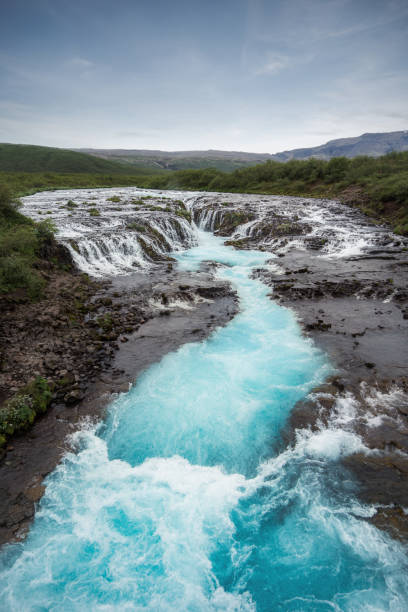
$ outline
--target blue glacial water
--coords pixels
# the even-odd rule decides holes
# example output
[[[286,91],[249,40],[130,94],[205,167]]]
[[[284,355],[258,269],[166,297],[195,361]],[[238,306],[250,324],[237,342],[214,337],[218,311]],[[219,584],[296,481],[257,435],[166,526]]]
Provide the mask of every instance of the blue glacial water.
[[[269,300],[269,289],[251,276],[253,269],[267,264],[270,255],[260,252],[238,252],[222,245],[222,240],[201,232],[199,246],[177,255],[181,267],[194,270],[206,259],[220,262],[219,276],[233,282],[239,293],[241,312],[224,328],[218,329],[207,341],[185,345],[144,372],[129,393],[122,395],[112,404],[106,424],[89,427],[74,435],[76,448],[48,478],[46,492],[26,542],[8,547],[2,552],[0,574],[0,611],[107,611],[116,610],[189,611],[304,610],[391,611],[408,610],[407,558],[403,548],[364,520],[373,510],[357,503],[352,482],[339,465],[338,458],[362,445],[356,436],[335,428],[299,432],[296,444],[282,451],[280,432],[293,405],[331,372],[325,357],[302,335],[292,313]]]

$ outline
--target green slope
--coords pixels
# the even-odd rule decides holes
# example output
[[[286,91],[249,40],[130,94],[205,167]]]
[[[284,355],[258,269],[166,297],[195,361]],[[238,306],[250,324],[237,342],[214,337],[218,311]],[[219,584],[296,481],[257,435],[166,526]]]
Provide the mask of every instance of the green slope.
[[[1,143],[0,148],[0,171],[7,172],[55,172],[59,173],[114,174],[131,174],[143,172],[151,173],[155,170],[144,168],[137,168],[115,161],[109,161],[86,154],[64,149],[31,145]]]

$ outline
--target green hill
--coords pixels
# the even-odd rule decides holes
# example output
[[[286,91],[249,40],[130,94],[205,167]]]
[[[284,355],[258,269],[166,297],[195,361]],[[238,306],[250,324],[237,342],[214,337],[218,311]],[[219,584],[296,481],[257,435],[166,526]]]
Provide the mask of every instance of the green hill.
[[[0,143],[0,172],[46,172],[96,174],[118,174],[153,173],[152,169],[145,167],[136,168],[120,162],[107,160],[83,153],[63,149],[31,145]]]

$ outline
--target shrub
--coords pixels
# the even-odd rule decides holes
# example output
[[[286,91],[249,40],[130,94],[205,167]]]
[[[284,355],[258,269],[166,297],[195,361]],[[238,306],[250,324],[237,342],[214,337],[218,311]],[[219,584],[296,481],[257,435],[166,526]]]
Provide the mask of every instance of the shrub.
[[[0,293],[6,293],[18,289],[22,289],[26,290],[28,295],[31,299],[35,299],[39,298],[45,285],[45,281],[40,277],[36,271],[33,271],[31,264],[26,258],[16,255],[9,256],[0,258]]]
[[[42,242],[44,241],[48,241],[54,238],[54,236],[57,230],[55,223],[49,219],[40,222],[36,224],[35,230],[37,238]]]
[[[145,226],[139,224],[134,222],[132,222],[127,224],[126,229],[133,230],[135,230],[139,232],[146,232],[146,230]]]
[[[0,185],[0,215],[6,218],[13,217],[18,209],[21,205],[21,203],[13,197],[10,190],[4,185]]]
[[[96,321],[100,328],[104,330],[106,332],[111,331],[113,327],[113,321],[111,316],[110,313],[107,313],[97,318]]]
[[[52,238],[55,229],[53,223],[49,220],[35,224],[15,210],[15,217],[0,225],[0,293],[6,293],[17,290],[24,290],[30,299],[38,299],[41,295],[46,282],[33,267],[37,259],[37,255],[44,244]]]
[[[89,209],[89,214],[92,216],[100,216],[100,213],[98,209],[94,207]]]
[[[191,213],[186,210],[180,209],[179,209],[175,211],[175,214],[180,217],[182,217],[191,222],[192,219],[191,214]]]
[[[25,429],[34,422],[35,416],[35,412],[32,407],[32,400],[30,396],[26,395],[17,395],[10,400],[0,411],[0,432],[4,435],[11,435],[14,433]]]
[[[21,225],[16,227],[11,232],[8,228],[0,233],[0,257],[16,254],[24,255],[30,257],[34,256],[37,244],[37,239],[36,232],[34,227]]]
[[[0,446],[5,443],[7,436],[27,430],[33,423],[36,417],[46,411],[52,399],[52,392],[47,380],[41,377],[37,377],[11,398],[4,403],[0,410]]]

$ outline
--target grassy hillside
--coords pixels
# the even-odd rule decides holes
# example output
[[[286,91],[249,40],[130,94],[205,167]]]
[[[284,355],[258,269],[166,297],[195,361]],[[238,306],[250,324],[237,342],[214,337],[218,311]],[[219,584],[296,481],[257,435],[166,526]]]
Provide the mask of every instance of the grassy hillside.
[[[102,159],[119,162],[127,164],[134,169],[140,171],[148,169],[157,171],[164,170],[202,169],[213,168],[226,172],[231,172],[237,169],[254,165],[267,160],[271,157],[266,154],[260,154],[233,152],[215,151],[184,151],[174,152],[134,150],[124,150],[84,149],[83,152],[90,154]]]
[[[54,243],[53,226],[48,220],[40,223],[35,223],[30,219],[18,212],[19,203],[4,186],[0,186],[0,295],[12,294],[18,290],[20,298],[37,299],[41,294],[46,282],[37,267],[38,261],[47,245]]]
[[[238,159],[226,159],[210,157],[173,157],[152,158],[146,157],[117,157],[118,161],[124,161],[136,169],[142,169],[147,168],[159,170],[172,170],[170,171],[189,169],[202,169],[213,168],[225,172],[231,172],[237,169],[254,165],[260,161],[242,161]],[[111,159],[115,159],[113,155]]]
[[[7,172],[45,172],[68,173],[83,173],[92,174],[97,173],[112,174],[139,173],[143,170],[152,173],[155,169],[148,169],[147,166],[136,169],[118,161],[110,161],[90,155],[69,150],[31,145],[9,144],[2,143],[0,147],[0,171]],[[157,168],[156,172],[161,170]]]

